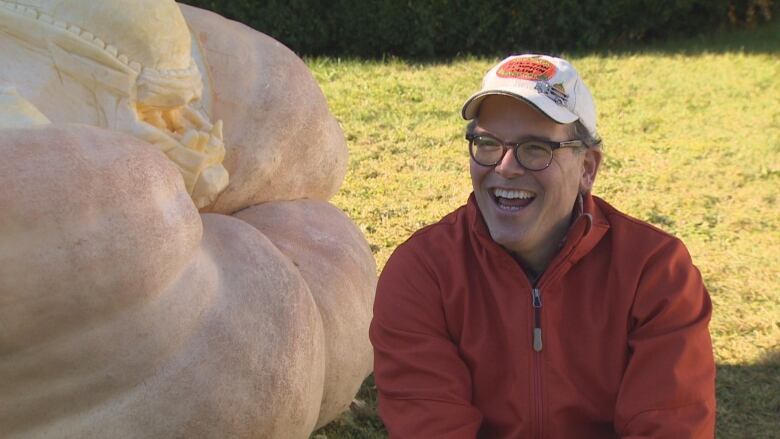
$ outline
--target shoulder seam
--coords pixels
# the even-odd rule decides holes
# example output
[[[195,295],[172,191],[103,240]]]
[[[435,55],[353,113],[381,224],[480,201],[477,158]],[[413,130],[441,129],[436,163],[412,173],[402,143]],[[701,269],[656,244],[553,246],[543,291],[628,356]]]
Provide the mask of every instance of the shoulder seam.
[[[460,213],[459,212],[460,210],[465,208],[464,205],[449,213],[435,223],[429,224],[414,232],[403,242],[405,243],[414,237],[424,235],[430,231],[435,229],[439,227],[449,227],[454,226],[457,222],[457,217]]]
[[[611,223],[613,219],[623,220],[634,224],[643,228],[654,232],[672,240],[679,240],[679,238],[668,232],[663,230],[656,226],[647,222],[618,211],[611,206],[609,206],[609,211],[605,212]]]
[[[440,226],[452,226],[457,222],[454,218],[445,222],[441,220],[435,223],[426,226],[420,229],[413,233],[410,237],[426,234],[428,232]]]

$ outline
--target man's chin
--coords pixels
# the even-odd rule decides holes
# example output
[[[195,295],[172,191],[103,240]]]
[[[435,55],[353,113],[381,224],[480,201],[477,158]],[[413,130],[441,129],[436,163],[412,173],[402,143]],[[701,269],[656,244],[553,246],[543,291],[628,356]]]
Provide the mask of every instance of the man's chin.
[[[510,253],[518,253],[523,247],[524,240],[522,234],[518,233],[518,230],[501,230],[505,227],[491,227],[488,224],[488,228],[492,239],[498,244]]]

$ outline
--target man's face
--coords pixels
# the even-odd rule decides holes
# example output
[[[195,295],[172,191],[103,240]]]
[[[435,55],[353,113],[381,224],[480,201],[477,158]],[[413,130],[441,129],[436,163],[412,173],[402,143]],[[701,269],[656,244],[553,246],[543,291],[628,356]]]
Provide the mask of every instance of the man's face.
[[[594,151],[579,151],[572,148],[561,148],[554,151],[552,162],[547,169],[539,171],[528,171],[521,167],[509,151],[495,167],[486,167],[470,161],[470,171],[476,200],[493,239],[505,248],[523,259],[533,260],[535,255],[553,252],[568,229],[573,206],[579,192],[590,190],[598,167],[598,157],[594,166]],[[494,95],[483,100],[474,132],[490,134],[506,142],[517,142],[531,138],[554,141],[572,140],[570,126],[554,122],[527,104],[510,97]]]

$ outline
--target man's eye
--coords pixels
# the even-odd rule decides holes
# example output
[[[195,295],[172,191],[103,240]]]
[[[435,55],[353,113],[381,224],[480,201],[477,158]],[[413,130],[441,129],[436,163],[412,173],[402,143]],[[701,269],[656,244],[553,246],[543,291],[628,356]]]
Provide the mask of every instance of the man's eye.
[[[478,138],[474,140],[476,144],[480,149],[501,149],[501,144],[494,139],[486,138]]]
[[[548,146],[540,143],[530,142],[522,145],[521,147],[522,153],[526,154],[530,156],[545,156],[549,154],[550,150]]]

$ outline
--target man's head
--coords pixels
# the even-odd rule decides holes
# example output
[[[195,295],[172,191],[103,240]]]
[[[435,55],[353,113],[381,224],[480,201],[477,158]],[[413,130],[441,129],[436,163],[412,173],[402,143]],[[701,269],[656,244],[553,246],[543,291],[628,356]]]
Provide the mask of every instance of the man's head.
[[[493,239],[535,270],[543,270],[554,254],[569,225],[573,208],[579,193],[587,193],[591,190],[601,159],[593,99],[574,68],[567,61],[545,56],[524,55],[508,58],[492,68],[484,78],[482,90],[468,99],[462,110],[463,118],[472,120],[469,126],[471,160],[470,168],[475,197]]]

